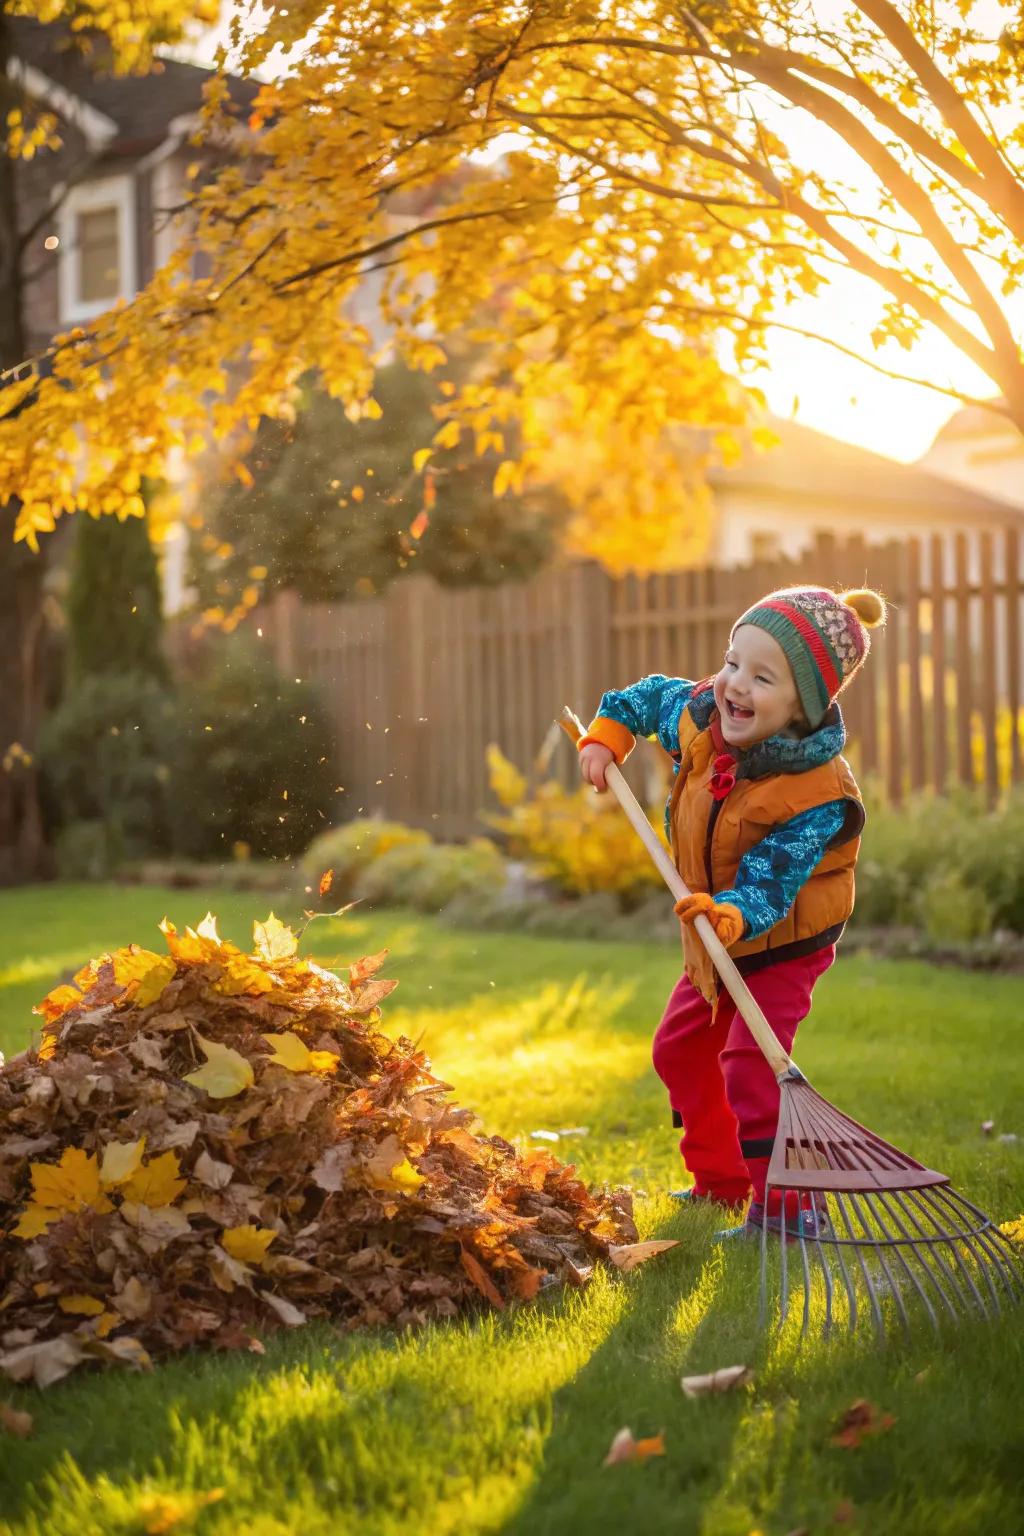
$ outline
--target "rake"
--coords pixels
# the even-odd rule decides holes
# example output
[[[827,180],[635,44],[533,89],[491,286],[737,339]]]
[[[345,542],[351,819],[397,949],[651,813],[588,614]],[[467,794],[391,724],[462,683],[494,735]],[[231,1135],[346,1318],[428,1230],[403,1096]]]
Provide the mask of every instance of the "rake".
[[[781,1096],[778,1126],[768,1170],[760,1260],[760,1298],[762,1327],[769,1316],[769,1247],[778,1253],[779,1328],[786,1323],[795,1290],[802,1289],[802,1335],[809,1333],[813,1313],[819,1315],[826,1336],[846,1321],[851,1332],[867,1309],[881,1339],[893,1314],[909,1335],[911,1316],[907,1303],[918,1301],[935,1329],[975,1313],[990,1319],[1024,1296],[1024,1278],[1014,1245],[990,1217],[952,1188],[948,1176],[928,1168],[837,1109],[817,1093],[784,1049],[706,916],[697,915],[695,927],[740,1015],[775,1075]],[[605,778],[676,900],[691,894],[618,768],[611,764]],[[792,1232],[786,1225],[787,1207],[795,1199],[798,1210],[809,1205],[818,1213],[809,1237],[799,1217]],[[567,706],[560,724],[575,743],[585,728]],[[776,1222],[767,1215],[778,1195],[778,1243],[768,1241]]]

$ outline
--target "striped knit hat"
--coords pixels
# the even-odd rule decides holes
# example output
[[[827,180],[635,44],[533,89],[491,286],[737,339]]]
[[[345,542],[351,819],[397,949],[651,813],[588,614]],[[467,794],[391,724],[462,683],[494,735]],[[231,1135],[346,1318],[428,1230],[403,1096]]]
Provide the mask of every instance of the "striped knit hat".
[[[753,625],[766,631],[778,642],[787,657],[807,721],[813,729],[819,726],[836,695],[845,687],[865,659],[871,643],[867,631],[885,622],[885,601],[876,591],[865,589],[837,593],[823,588],[795,587],[769,593],[743,614],[733,627],[732,636],[741,625]]]

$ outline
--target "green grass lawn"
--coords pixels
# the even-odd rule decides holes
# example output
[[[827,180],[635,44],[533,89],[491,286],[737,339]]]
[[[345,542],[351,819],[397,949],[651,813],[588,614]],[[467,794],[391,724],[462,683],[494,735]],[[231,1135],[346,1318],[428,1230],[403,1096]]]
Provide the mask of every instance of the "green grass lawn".
[[[881,1349],[869,1330],[826,1345],[760,1334],[757,1323],[757,1253],[714,1248],[712,1214],[681,1209],[664,1194],[681,1182],[677,1150],[647,1050],[651,1032],[678,970],[676,954],[661,948],[453,932],[416,916],[359,914],[311,927],[307,949],[329,966],[389,944],[401,986],[387,1007],[386,1027],[425,1040],[436,1068],[494,1132],[527,1140],[535,1129],[589,1128],[554,1148],[588,1177],[633,1185],[642,1235],[676,1236],[681,1246],[631,1275],[599,1273],[588,1289],[411,1336],[339,1335],[324,1325],[270,1339],[265,1356],[189,1356],[142,1375],[75,1376],[42,1394],[0,1386],[0,1398],[35,1414],[36,1435],[22,1442],[0,1434],[0,1531],[23,1536],[78,1536],[152,1529],[253,1536],[500,1532],[507,1536],[647,1536],[782,1536],[795,1531],[927,1536],[1024,1530],[1024,1315],[965,1327],[938,1340],[925,1330]],[[795,1055],[823,1094],[933,1167],[1001,1219],[1024,1210],[1024,1069],[1020,1044],[1024,978],[992,978],[861,956],[840,962],[820,985]],[[57,976],[98,951],[133,940],[159,948],[158,918],[195,922],[209,899],[228,937],[247,940],[252,918],[267,915],[259,898],[150,889],[49,887],[0,894],[0,1048],[20,1050],[32,1030],[30,1008]],[[895,1416],[894,1426],[850,1451],[829,1444],[836,1419],[858,1397]],[[755,1368],[753,1387],[711,1399],[685,1399],[679,1374],[739,1363]],[[667,1455],[639,1464],[601,1467],[612,1436],[625,1424],[639,1437],[664,1431]],[[216,1490],[218,1501],[168,1527],[145,1501]],[[982,1137],[979,1124],[990,1117],[1019,1143]]]

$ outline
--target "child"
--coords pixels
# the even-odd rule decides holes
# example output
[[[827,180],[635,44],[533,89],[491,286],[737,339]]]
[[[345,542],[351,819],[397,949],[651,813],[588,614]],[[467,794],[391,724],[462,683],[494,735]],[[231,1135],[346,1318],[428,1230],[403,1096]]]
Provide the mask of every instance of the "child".
[[[781,1097],[775,1077],[726,994],[691,924],[705,912],[787,1051],[810,1006],[813,985],[829,966],[854,901],[854,871],[865,814],[857,784],[841,753],[846,735],[836,696],[861,666],[869,649],[868,629],[885,621],[885,603],[875,591],[834,592],[816,588],[791,588],[769,594],[742,615],[733,628],[721,672],[698,683],[656,674],[603,696],[597,716],[579,745],[581,773],[599,791],[606,789],[605,767],[625,759],[638,736],[655,737],[674,759],[675,777],[666,810],[666,827],[678,869],[693,894],[675,906],[682,923],[685,972],[670,998],[653,1042],[653,1062],[668,1091],[674,1123],[683,1127],[680,1151],[696,1183],[683,1196],[737,1208],[753,1196],[744,1223],[718,1235],[759,1237],[765,1218],[765,1185]],[[785,1213],[788,1232],[821,1233],[828,1218],[816,1207],[799,1209],[795,1200]],[[778,1195],[767,1211],[778,1230]]]

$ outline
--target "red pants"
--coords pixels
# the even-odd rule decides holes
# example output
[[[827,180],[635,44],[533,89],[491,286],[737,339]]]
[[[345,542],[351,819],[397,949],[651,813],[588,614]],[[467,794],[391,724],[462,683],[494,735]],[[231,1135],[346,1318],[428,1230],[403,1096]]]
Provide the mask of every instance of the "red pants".
[[[773,1073],[727,994],[722,997],[714,1024],[710,1006],[685,975],[673,990],[653,1042],[653,1063],[684,1126],[680,1149],[686,1166],[695,1178],[695,1193],[738,1204],[752,1192],[755,1200],[763,1200],[771,1147],[777,1127],[780,1092]],[[812,955],[775,964],[748,976],[748,985],[787,1052],[791,1050],[797,1027],[810,1008],[813,985],[835,959],[834,944]]]

